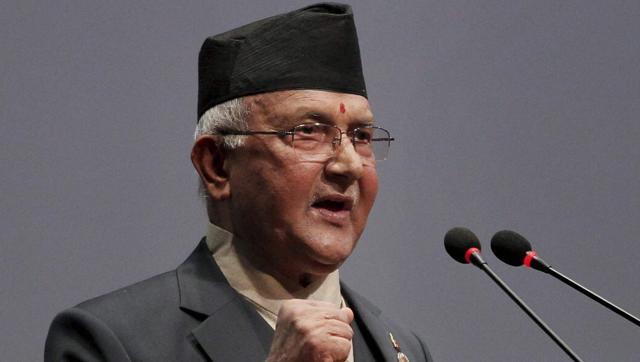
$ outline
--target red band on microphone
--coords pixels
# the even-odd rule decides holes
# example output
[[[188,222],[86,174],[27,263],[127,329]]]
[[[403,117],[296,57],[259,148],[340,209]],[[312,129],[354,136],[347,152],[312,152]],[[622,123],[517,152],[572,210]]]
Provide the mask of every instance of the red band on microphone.
[[[534,257],[538,255],[537,254],[535,251],[527,251],[524,260],[523,264],[527,267],[531,267],[531,262]]]
[[[465,259],[467,263],[470,263],[470,259],[472,254],[481,251],[477,248],[473,247],[467,250],[465,254]]]

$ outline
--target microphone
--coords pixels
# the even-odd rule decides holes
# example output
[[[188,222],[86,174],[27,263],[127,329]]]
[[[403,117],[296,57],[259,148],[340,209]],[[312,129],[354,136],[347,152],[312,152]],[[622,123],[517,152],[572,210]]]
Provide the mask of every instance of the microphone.
[[[459,227],[454,227],[445,234],[444,243],[445,249],[452,258],[460,263],[467,264],[471,263],[484,271],[531,319],[574,361],[582,362],[582,359],[575,354],[568,345],[547,326],[545,322],[540,319],[507,285],[504,281],[495,274],[481,255],[481,245],[476,235],[467,228]]]
[[[460,227],[450,229],[445,235],[444,242],[445,249],[450,256],[457,261],[464,264],[472,263],[480,268],[482,264],[486,264],[481,255],[480,256],[481,247],[480,243],[476,235],[468,229]]]
[[[640,326],[640,320],[636,317],[573,280],[556,270],[539,257],[535,251],[533,251],[530,242],[523,236],[513,231],[507,230],[502,230],[495,234],[491,241],[491,248],[494,254],[502,261],[513,266],[519,266],[524,265],[531,268],[551,275],[619,315],[638,326]]]

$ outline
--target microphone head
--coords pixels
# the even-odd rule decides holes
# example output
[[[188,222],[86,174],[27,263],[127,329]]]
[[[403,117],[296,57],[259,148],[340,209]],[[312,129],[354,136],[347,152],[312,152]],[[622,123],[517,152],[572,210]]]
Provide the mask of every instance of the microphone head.
[[[527,252],[532,251],[532,247],[529,241],[521,235],[513,231],[507,230],[503,230],[496,233],[491,240],[491,249],[498,259],[512,266],[519,266],[523,265]]]
[[[465,255],[470,248],[476,248],[481,251],[481,246],[479,240],[475,234],[467,228],[459,227],[455,227],[447,232],[444,238],[444,245],[447,252],[452,258],[461,263],[467,264],[470,262],[466,259]]]

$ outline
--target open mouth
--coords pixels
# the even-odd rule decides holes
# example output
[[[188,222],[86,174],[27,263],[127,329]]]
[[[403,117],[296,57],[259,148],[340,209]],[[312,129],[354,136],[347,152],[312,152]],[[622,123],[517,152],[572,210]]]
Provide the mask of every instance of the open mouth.
[[[335,213],[343,211],[350,211],[353,206],[353,202],[352,198],[340,195],[329,195],[331,196],[322,197],[311,204],[313,208],[319,209]]]
[[[346,210],[345,203],[345,202],[336,201],[328,200],[322,200],[324,201],[319,201],[314,203],[312,206],[316,208],[318,208],[325,209],[330,211],[335,212]]]

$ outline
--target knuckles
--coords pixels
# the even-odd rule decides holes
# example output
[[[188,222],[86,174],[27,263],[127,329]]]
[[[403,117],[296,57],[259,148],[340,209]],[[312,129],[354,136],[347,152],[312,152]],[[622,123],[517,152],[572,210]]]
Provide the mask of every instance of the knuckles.
[[[283,360],[326,361],[344,361],[348,357],[351,347],[351,340],[353,336],[353,330],[349,324],[353,319],[353,312],[348,308],[338,309],[328,303],[311,302],[303,300],[292,300],[283,301],[278,314],[278,319],[272,349],[276,361],[285,356]]]

